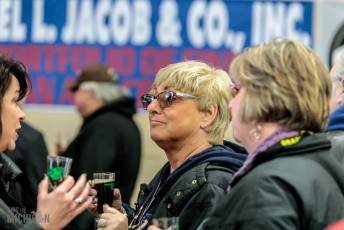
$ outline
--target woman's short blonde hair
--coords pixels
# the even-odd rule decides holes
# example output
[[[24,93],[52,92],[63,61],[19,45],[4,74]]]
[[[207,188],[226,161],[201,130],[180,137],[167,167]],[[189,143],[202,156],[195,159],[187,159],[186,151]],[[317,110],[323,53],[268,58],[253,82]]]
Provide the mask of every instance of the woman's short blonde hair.
[[[291,130],[307,130],[317,132],[322,131],[326,124],[329,113],[329,105],[331,94],[331,82],[328,70],[316,53],[309,48],[293,40],[275,38],[268,43],[255,47],[249,48],[235,58],[230,67],[230,76],[236,83],[247,89],[243,99],[240,110],[241,117],[244,122],[255,121],[274,122]]]
[[[176,90],[196,96],[196,103],[199,111],[204,111],[211,106],[216,106],[218,109],[218,114],[212,123],[207,126],[205,130],[209,135],[209,142],[213,144],[223,144],[224,133],[228,128],[229,122],[232,120],[228,109],[228,105],[231,98],[229,87],[231,81],[228,74],[224,71],[218,68],[212,67],[205,63],[198,61],[184,61],[175,64],[171,64],[159,70],[153,83],[152,89],[156,89],[160,85],[167,87],[175,88]]]

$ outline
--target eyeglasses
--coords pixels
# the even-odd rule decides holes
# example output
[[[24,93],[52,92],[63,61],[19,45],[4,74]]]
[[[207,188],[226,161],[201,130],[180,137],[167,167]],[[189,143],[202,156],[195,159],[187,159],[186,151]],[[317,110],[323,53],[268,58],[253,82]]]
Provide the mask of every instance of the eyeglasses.
[[[142,104],[144,109],[146,110],[149,104],[155,99],[157,99],[160,107],[163,108],[169,107],[175,99],[176,96],[185,97],[191,99],[195,99],[196,97],[192,95],[178,92],[165,91],[156,95],[146,94],[142,96],[141,97]]]
[[[234,97],[239,93],[241,86],[238,84],[233,83],[231,84],[230,85],[230,90],[232,97]]]

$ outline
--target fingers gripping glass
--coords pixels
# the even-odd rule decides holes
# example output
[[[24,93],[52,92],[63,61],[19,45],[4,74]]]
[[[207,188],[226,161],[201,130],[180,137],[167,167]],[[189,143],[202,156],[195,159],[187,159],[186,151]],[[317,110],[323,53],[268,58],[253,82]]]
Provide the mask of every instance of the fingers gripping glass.
[[[141,95],[141,99],[143,106],[144,109],[147,109],[148,105],[155,99],[157,99],[160,107],[163,108],[169,107],[175,99],[176,96],[184,97],[192,99],[195,99],[196,97],[192,95],[183,93],[177,92],[164,91],[156,95],[146,94],[142,96]]]

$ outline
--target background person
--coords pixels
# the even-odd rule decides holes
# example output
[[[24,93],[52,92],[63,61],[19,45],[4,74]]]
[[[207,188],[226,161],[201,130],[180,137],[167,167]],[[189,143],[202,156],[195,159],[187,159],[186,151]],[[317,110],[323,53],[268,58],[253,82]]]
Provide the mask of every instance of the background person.
[[[19,167],[22,172],[9,186],[9,194],[25,208],[27,214],[37,210],[37,202],[38,186],[44,174],[46,173],[48,150],[42,133],[24,121],[21,121],[21,128],[18,132],[19,139],[16,142],[16,148],[12,151],[6,151],[6,155]],[[18,106],[22,109],[23,107],[24,99],[18,102]]]
[[[328,135],[331,139],[333,147],[332,148],[332,152],[336,158],[344,167],[344,105],[344,52],[333,66],[330,72],[331,79],[332,83],[332,96],[330,105],[330,109],[331,113],[329,117],[327,126],[325,131],[326,131]]]
[[[230,184],[230,191],[216,206],[215,210],[199,229],[322,229],[344,216],[344,199],[342,189],[344,182],[344,173],[340,165],[330,154],[331,143],[326,134],[321,133],[324,129],[328,118],[331,93],[331,81],[326,67],[318,56],[310,49],[298,42],[286,39],[281,41],[276,39],[268,43],[247,49],[233,60],[230,69],[231,76],[236,82],[231,86],[234,97],[229,105],[232,116],[233,137],[248,150],[249,155],[244,165],[236,174]]]
[[[223,142],[223,137],[231,119],[228,109],[228,104],[231,97],[228,88],[231,82],[229,76],[223,70],[214,68],[204,63],[196,61],[186,61],[169,65],[159,70],[153,83],[151,91],[141,97],[144,108],[149,112],[150,136],[157,145],[164,150],[168,161],[156,175],[149,184],[141,184],[135,211],[124,205],[129,218],[129,229],[146,229],[151,222],[153,218],[179,216],[180,229],[193,229],[198,226],[211,209],[216,198],[224,195],[227,188],[228,182],[236,170],[240,168],[246,156],[246,152],[242,147],[230,142]],[[115,208],[106,207],[98,222],[99,227],[106,227],[110,229],[121,228],[126,229],[128,222],[119,211],[121,206],[118,190],[115,190],[114,195],[117,199],[113,204]]]
[[[76,183],[71,176],[66,177],[65,181],[53,191],[48,193],[48,179],[46,175],[39,186],[38,193],[37,213],[44,216],[48,214],[48,221],[44,221],[40,219],[25,220],[25,225],[23,222],[23,216],[13,211],[21,207],[7,192],[9,182],[17,176],[20,171],[18,167],[4,154],[0,153],[0,229],[61,229],[65,226],[76,216],[88,207],[91,203],[92,198],[88,196],[91,192],[89,184],[86,181],[86,176],[82,175]],[[24,65],[15,60],[0,55],[0,112],[1,116],[0,125],[0,152],[8,150],[12,151],[17,146],[15,142],[18,138],[18,131],[21,127],[20,121],[22,121],[26,116],[17,104],[27,93],[31,85],[29,83],[29,77],[25,69]],[[82,198],[83,202],[79,203],[74,202],[76,198]]]
[[[330,75],[332,83],[332,96],[330,104],[330,112],[332,113],[329,118],[329,123],[327,129],[327,130],[331,131],[333,129],[337,129],[344,130],[344,127],[341,128],[331,127],[336,124],[331,124],[331,116],[335,116],[333,118],[337,115],[341,118],[340,121],[344,121],[344,111],[343,107],[344,103],[344,53],[343,53],[336,62],[332,68],[330,72]],[[344,124],[344,122],[339,122],[340,124]]]
[[[112,68],[102,64],[93,64],[82,69],[74,83],[67,88],[74,93],[74,103],[79,113],[83,119],[83,123],[78,134],[62,155],[73,158],[73,166],[70,173],[73,177],[77,177],[86,172],[91,180],[93,173],[102,172],[112,172],[116,173],[115,184],[120,190],[124,201],[128,203],[132,195],[136,181],[140,165],[141,149],[141,139],[139,130],[133,119],[134,114],[136,113],[135,104],[135,100],[129,97],[127,91],[119,85],[119,80],[117,75]],[[71,223],[70,227],[80,229],[93,229],[93,217],[90,213],[85,212]]]

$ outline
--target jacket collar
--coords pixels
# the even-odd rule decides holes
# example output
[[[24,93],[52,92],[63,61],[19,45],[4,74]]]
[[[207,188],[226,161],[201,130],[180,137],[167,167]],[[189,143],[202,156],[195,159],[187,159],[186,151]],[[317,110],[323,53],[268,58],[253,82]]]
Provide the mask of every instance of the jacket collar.
[[[311,133],[302,131],[293,137],[281,140],[264,151],[257,153],[248,165],[238,174],[237,173],[231,182],[229,189],[251,170],[259,165],[271,160],[281,157],[297,155],[300,155],[313,152],[324,149],[331,149],[331,142],[325,133],[319,133],[311,135],[309,134]]]
[[[18,175],[22,173],[22,172],[18,166],[7,156],[3,153],[0,153],[0,179],[4,181],[5,182],[11,181],[17,177]]]

